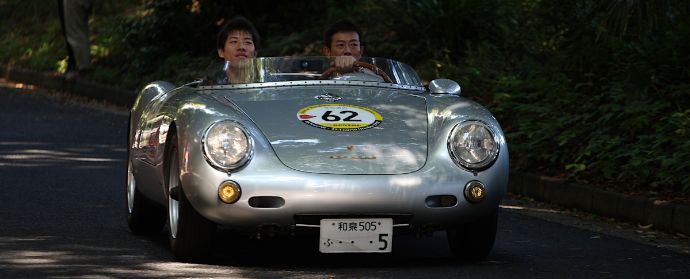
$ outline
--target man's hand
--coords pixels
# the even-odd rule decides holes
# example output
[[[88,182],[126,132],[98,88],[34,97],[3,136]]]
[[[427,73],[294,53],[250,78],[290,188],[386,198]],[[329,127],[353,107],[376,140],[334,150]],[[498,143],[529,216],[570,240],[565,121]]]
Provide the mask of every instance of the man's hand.
[[[352,56],[336,56],[334,59],[334,65],[338,71],[349,70],[353,67],[354,62],[358,61]]]

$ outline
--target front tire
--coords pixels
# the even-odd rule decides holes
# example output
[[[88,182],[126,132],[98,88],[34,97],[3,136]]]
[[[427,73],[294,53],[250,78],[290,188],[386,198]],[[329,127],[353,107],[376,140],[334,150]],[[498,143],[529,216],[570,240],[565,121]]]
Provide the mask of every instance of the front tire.
[[[498,208],[490,214],[460,227],[449,229],[447,231],[447,236],[450,249],[456,257],[464,261],[480,261],[485,259],[491,251],[494,245],[497,228],[497,224]]]
[[[171,146],[168,159],[166,181],[168,193],[168,217],[169,237],[171,249],[174,256],[177,260],[187,262],[197,262],[207,257],[210,252],[216,228],[215,224],[202,216],[195,210],[187,198],[180,181],[179,154],[177,146],[177,138],[174,134],[170,140]]]

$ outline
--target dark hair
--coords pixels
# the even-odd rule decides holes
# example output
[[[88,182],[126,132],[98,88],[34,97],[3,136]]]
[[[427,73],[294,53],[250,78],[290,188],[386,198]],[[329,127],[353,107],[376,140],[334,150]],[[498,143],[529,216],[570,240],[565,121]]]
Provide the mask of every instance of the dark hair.
[[[223,49],[229,33],[236,30],[246,31],[251,35],[256,50],[259,50],[260,46],[260,36],[258,32],[254,26],[250,21],[243,17],[236,17],[225,24],[221,29],[217,35],[217,49]]]
[[[360,44],[363,45],[362,33],[358,26],[349,20],[344,19],[335,23],[325,31],[323,40],[324,46],[331,48],[332,37],[335,33],[342,32],[355,32],[359,35],[360,39]]]

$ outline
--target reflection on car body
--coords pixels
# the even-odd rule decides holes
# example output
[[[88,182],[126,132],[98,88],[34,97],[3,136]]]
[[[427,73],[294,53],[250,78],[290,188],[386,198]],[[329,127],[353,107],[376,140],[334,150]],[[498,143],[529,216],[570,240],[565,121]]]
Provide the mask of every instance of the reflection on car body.
[[[167,82],[153,82],[141,91],[131,111],[128,144],[128,224],[135,234],[158,233],[167,224],[172,251],[178,260],[197,261],[209,253],[216,225],[220,224],[250,237],[303,233],[314,235],[322,253],[388,253],[394,248],[393,234],[408,233],[422,235],[438,230],[446,230],[451,251],[462,259],[473,260],[485,258],[492,248],[496,231],[498,205],[506,190],[508,175],[508,150],[502,130],[494,117],[483,106],[462,97],[457,83],[449,80],[434,80],[425,88],[414,70],[404,63],[382,58],[362,58],[351,73],[332,72],[330,57],[270,57],[250,59],[241,65],[223,65],[202,81],[177,87]],[[234,80],[228,80],[228,71],[233,71]]]

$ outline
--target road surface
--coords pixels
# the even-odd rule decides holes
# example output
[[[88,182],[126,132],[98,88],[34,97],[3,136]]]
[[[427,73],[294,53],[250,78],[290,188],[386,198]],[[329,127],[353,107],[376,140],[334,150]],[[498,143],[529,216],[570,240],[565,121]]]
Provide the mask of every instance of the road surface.
[[[219,232],[213,258],[206,264],[188,264],[175,262],[168,250],[166,233],[150,238],[132,236],[126,225],[125,205],[126,111],[87,106],[35,90],[0,87],[0,278],[66,278],[83,277],[210,278],[466,278],[690,278],[690,255],[617,237],[585,228],[566,225],[521,213],[518,207],[506,206],[501,209],[496,245],[488,260],[476,263],[460,263],[451,257],[443,233],[420,239],[406,236],[395,237],[393,244],[394,253],[385,255],[319,255],[316,240],[282,238],[259,241],[239,237],[224,231]]]

